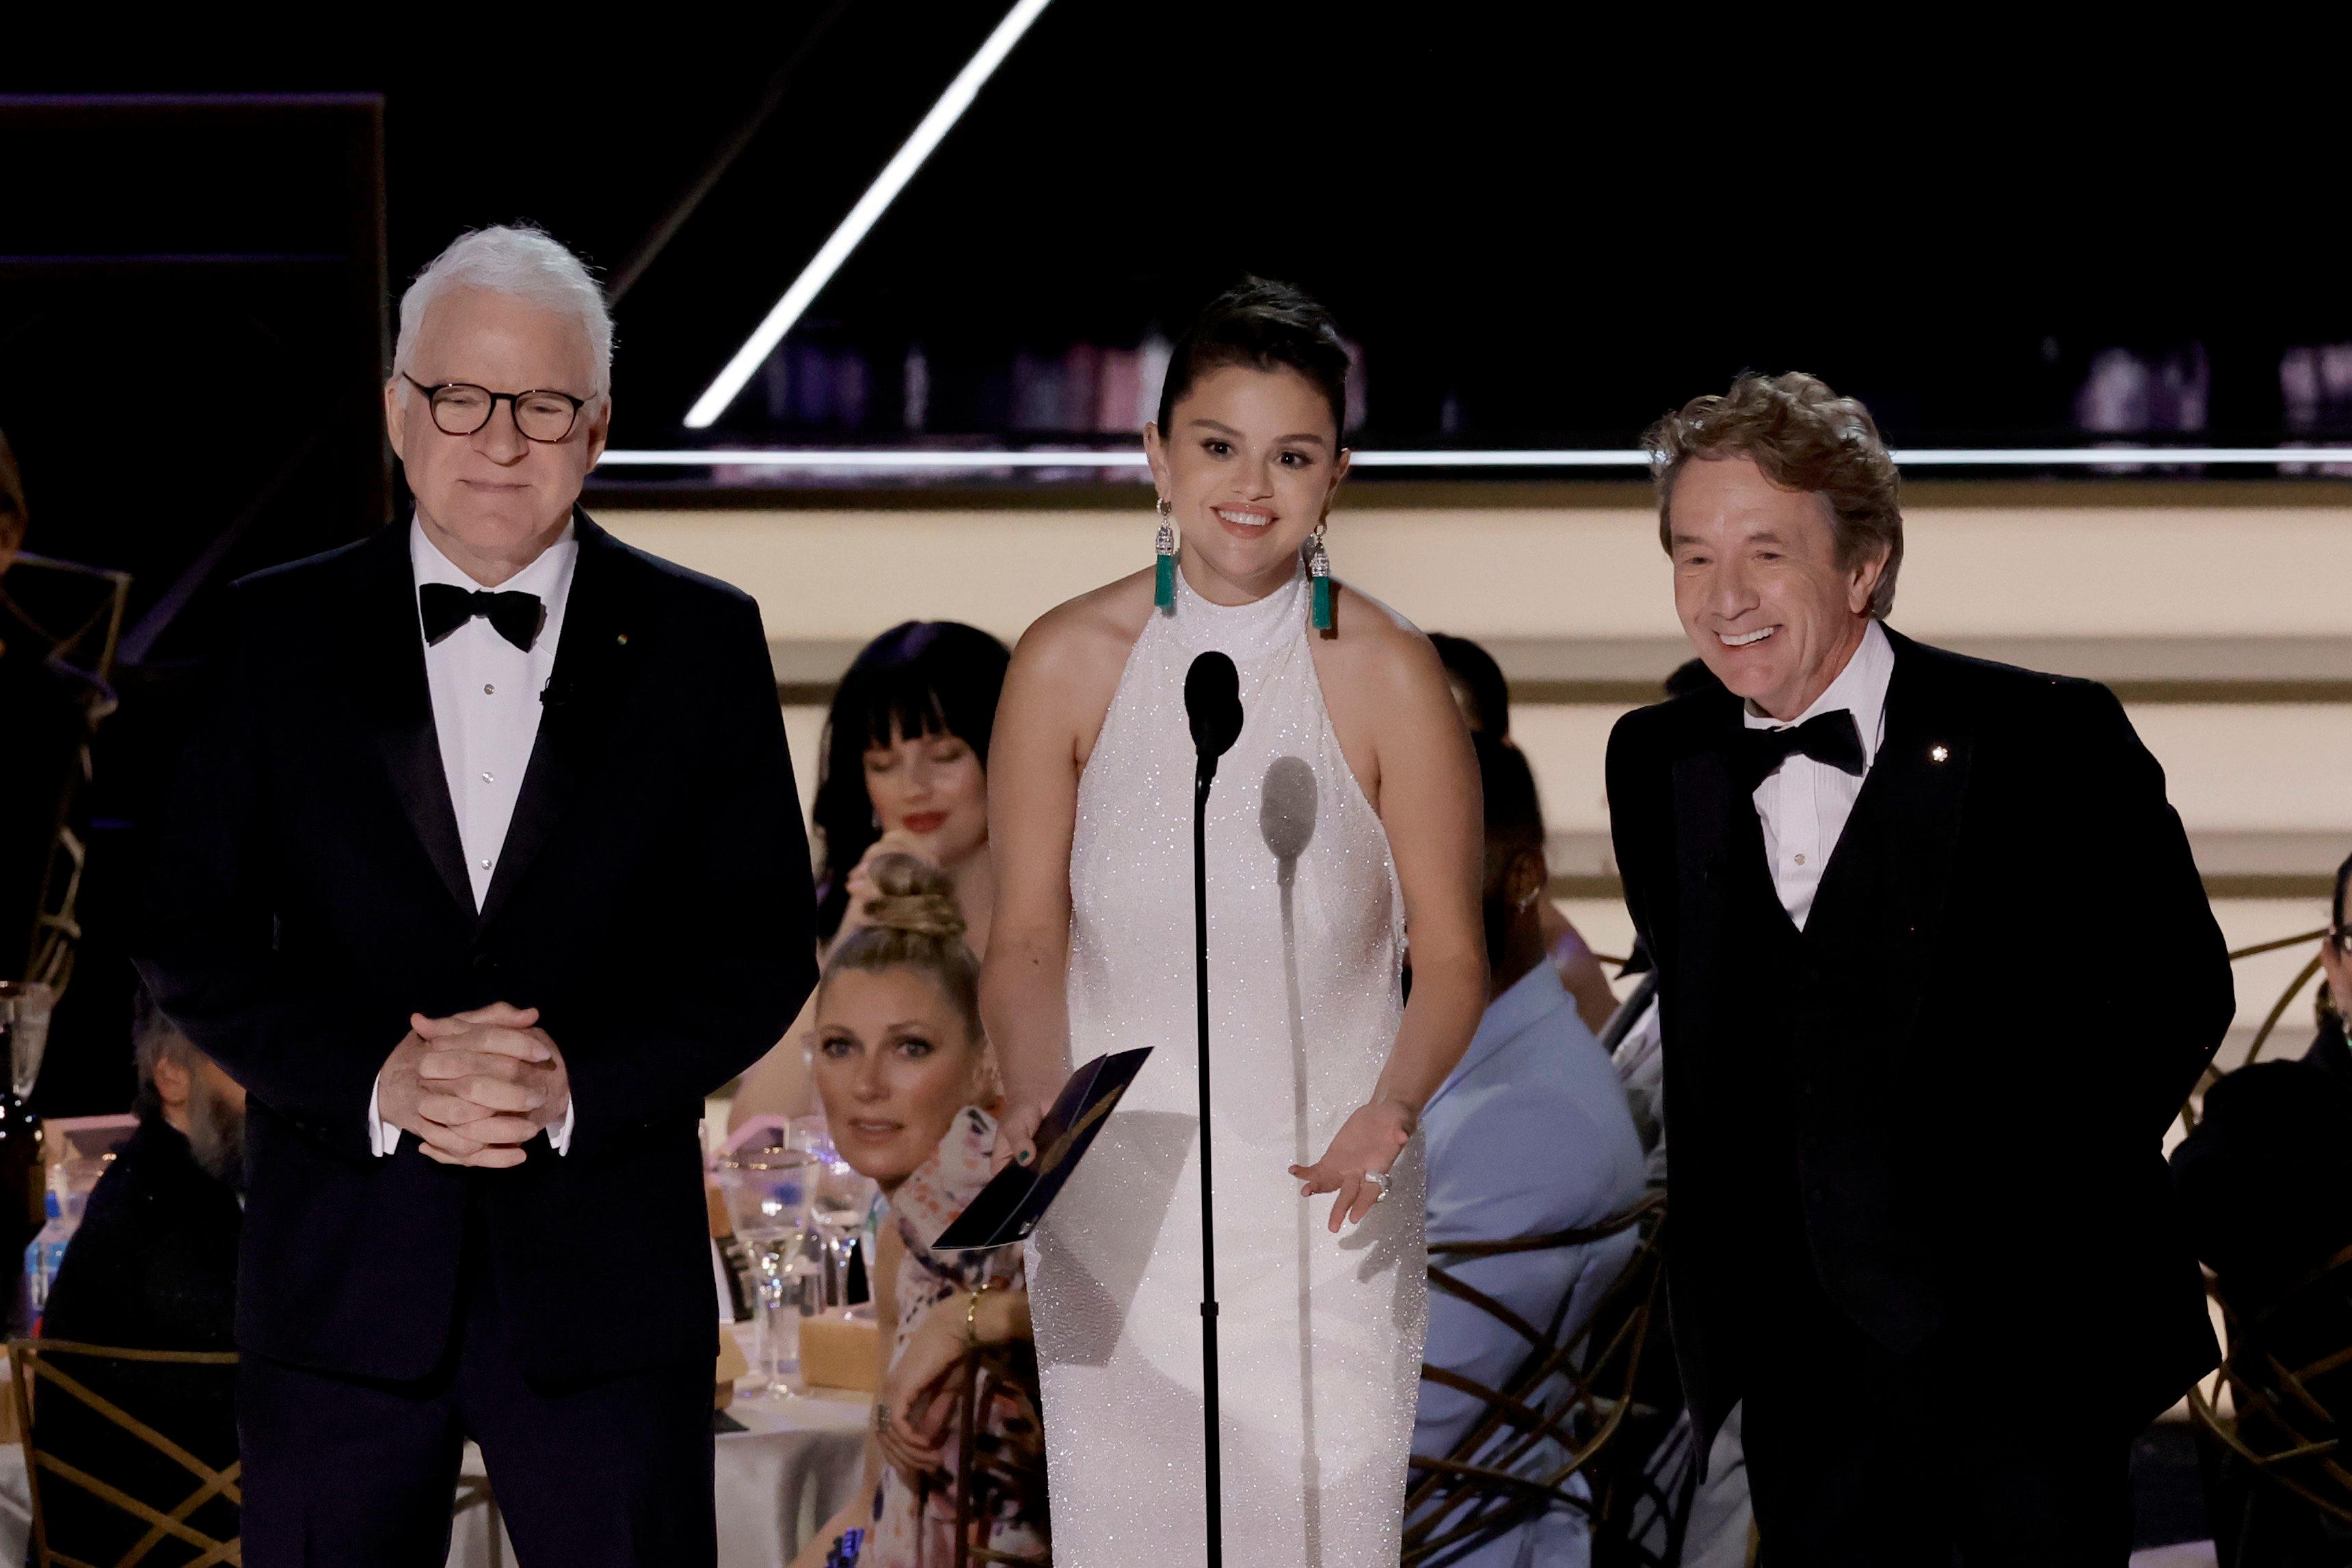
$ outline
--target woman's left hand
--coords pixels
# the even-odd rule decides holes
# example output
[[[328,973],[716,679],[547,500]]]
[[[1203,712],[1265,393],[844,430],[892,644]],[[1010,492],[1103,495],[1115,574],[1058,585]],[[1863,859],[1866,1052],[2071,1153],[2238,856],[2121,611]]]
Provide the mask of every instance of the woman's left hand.
[[[943,1444],[955,1410],[952,1373],[962,1364],[970,1348],[962,1335],[968,1301],[958,1294],[933,1304],[895,1363],[885,1372],[877,1403],[887,1416],[879,1421],[879,1437],[887,1458],[908,1479],[944,1467]]]
[[[1382,1184],[1367,1178],[1374,1174],[1385,1176],[1411,1137],[1416,1121],[1412,1113],[1396,1101],[1380,1100],[1356,1109],[1331,1142],[1321,1159],[1311,1166],[1290,1166],[1289,1174],[1304,1181],[1303,1197],[1337,1191],[1328,1228],[1336,1234],[1344,1221],[1359,1224],[1383,1197]]]

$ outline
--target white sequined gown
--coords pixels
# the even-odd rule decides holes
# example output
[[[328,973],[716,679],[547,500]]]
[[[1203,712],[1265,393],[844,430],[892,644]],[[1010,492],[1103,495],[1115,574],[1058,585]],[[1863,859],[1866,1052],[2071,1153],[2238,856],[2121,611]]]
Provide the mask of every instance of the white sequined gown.
[[[1393,1568],[1426,1323],[1423,1166],[1418,1137],[1396,1162],[1392,1190],[1360,1228],[1328,1233],[1329,1196],[1306,1200],[1286,1167],[1318,1159],[1349,1114],[1370,1097],[1401,1020],[1402,906],[1384,830],[1348,767],[1326,714],[1310,650],[1306,576],[1247,607],[1217,607],[1194,595],[1180,576],[1175,613],[1155,613],[1135,647],[1079,787],[1071,872],[1074,918],[1067,995],[1075,1061],[1147,1043],[1156,1051],[1030,1246],[1032,1298],[1043,1384],[1055,1568],[1199,1563],[1203,1554],[1201,1272],[1191,827],[1194,759],[1181,693],[1195,654],[1221,649],[1237,664],[1246,726],[1219,768],[1206,824],[1225,1560],[1240,1568]]]

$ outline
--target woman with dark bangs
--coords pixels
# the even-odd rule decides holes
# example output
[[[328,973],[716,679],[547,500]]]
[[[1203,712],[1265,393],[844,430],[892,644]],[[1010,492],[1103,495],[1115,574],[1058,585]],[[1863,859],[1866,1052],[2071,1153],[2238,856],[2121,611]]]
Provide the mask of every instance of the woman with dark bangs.
[[[906,622],[873,640],[845,672],[828,713],[813,818],[818,849],[817,924],[820,944],[828,950],[863,923],[862,910],[877,894],[868,872],[877,857],[894,852],[908,853],[948,873],[966,922],[966,942],[977,956],[985,955],[995,884],[988,833],[986,768],[989,741],[1010,653],[996,638],[974,627],[953,622]],[[817,1111],[804,1051],[814,1018],[805,1007],[783,1040],[743,1077],[731,1104],[730,1128],[762,1114],[801,1116]]]

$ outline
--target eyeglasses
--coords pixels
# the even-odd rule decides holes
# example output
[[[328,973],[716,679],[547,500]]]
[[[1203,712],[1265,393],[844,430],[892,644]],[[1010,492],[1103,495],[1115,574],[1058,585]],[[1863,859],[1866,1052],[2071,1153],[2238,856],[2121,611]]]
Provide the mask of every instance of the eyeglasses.
[[[515,392],[495,392],[473,383],[427,384],[403,371],[404,378],[427,395],[434,423],[442,433],[455,436],[467,436],[481,431],[490,421],[499,402],[509,402],[517,429],[526,439],[541,444],[559,444],[569,435],[586,400],[557,390],[539,389]]]

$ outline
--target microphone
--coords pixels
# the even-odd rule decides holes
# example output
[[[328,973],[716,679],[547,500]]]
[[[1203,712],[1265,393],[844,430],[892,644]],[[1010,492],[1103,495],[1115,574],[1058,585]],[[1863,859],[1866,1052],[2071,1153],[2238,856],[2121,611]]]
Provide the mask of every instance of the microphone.
[[[1228,654],[1212,650],[1197,656],[1187,670],[1184,696],[1188,722],[1197,754],[1192,829],[1198,1085],[1198,1165],[1201,1183],[1202,1290],[1202,1293],[1206,1534],[1208,1568],[1222,1568],[1222,1480],[1217,1303],[1215,1283],[1215,1221],[1213,1200],[1211,1025],[1205,830],[1206,809],[1219,758],[1233,747],[1244,723],[1236,667]]]
[[[1189,667],[1185,681],[1184,699],[1188,721],[1197,753],[1197,779],[1203,786],[1214,777],[1218,759],[1234,744],[1244,721],[1238,692],[1238,674],[1233,660],[1223,652],[1212,651],[1200,654]]]

